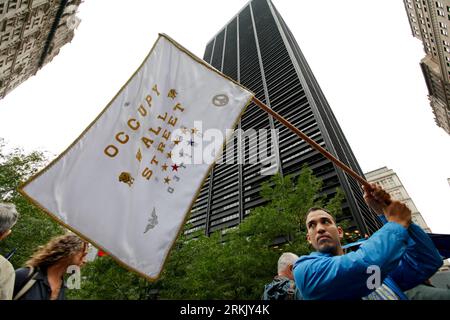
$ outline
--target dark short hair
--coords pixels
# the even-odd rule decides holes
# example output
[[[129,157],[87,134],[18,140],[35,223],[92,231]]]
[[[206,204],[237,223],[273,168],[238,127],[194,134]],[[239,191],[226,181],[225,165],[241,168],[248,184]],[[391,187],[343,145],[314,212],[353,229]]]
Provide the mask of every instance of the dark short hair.
[[[306,216],[307,217],[311,212],[320,210],[325,212],[329,214],[332,218],[334,223],[336,224],[336,220],[333,214],[328,210],[324,208],[320,207],[312,207],[307,211]]]

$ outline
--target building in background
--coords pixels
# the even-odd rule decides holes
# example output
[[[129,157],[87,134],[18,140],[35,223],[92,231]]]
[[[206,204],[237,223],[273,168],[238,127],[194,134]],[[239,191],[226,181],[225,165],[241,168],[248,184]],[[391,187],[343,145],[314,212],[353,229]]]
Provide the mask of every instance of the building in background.
[[[426,54],[420,63],[425,79],[429,94],[428,95],[437,125],[450,134],[450,39],[449,35],[450,15],[450,0],[404,0],[405,6],[409,20],[413,36],[421,40]]]
[[[81,21],[76,16],[76,11],[82,0],[0,0],[0,99],[26,80],[56,56],[63,45],[71,41],[74,36],[74,30]]]
[[[382,168],[366,173],[365,176],[368,182],[372,183],[376,183],[380,185],[383,189],[389,193],[393,199],[398,200],[406,204],[412,213],[412,218],[413,222],[421,227],[425,232],[431,233],[430,229],[407,192],[396,173],[392,170],[386,167],[382,167]]]
[[[255,0],[250,2],[220,30],[206,46],[204,60],[253,91],[259,99],[280,114],[362,176],[363,174],[353,153],[328,103],[291,32],[270,0]],[[264,129],[275,129],[279,132],[267,136],[267,151],[270,156],[269,161],[243,165],[229,164],[217,164],[204,184],[191,211],[187,233],[204,232],[208,235],[216,231],[236,226],[248,215],[251,209],[266,204],[260,195],[261,184],[266,181],[275,173],[298,175],[303,164],[308,164],[316,176],[324,180],[323,193],[330,197],[334,195],[337,187],[341,187],[345,194],[343,209],[344,213],[353,223],[353,231],[371,234],[381,226],[380,222],[365,204],[360,186],[343,172],[335,168],[331,162],[285,127],[255,105],[249,105],[237,128],[244,130],[244,135],[233,140],[235,149],[243,150],[245,160],[250,157],[249,146],[263,148],[261,141],[266,142],[266,137],[262,137],[257,130]],[[250,137],[245,134],[252,128],[259,133],[255,136]],[[225,158],[229,152],[224,152]]]

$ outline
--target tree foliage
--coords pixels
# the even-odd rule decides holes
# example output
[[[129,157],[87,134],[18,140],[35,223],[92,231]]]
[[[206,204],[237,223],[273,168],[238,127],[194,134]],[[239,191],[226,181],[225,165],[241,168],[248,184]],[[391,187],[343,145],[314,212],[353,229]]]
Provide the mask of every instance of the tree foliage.
[[[94,260],[93,262],[89,262],[81,271],[82,277],[81,290],[70,290],[66,291],[68,299],[90,300],[140,300],[147,299],[151,292],[152,284],[145,279],[121,267],[111,258],[107,256],[103,256]]]
[[[16,148],[8,151],[4,140],[0,137],[0,201],[11,202],[15,204],[20,215],[11,235],[4,240],[0,242],[0,253],[6,254],[15,249],[17,250],[13,256],[11,261],[16,268],[22,266],[32,253],[38,246],[46,243],[50,238],[63,232],[63,229],[49,218],[39,209],[18,193],[17,189],[20,184],[36,173],[45,165],[48,161],[44,153],[35,151],[30,153],[25,153],[21,148]]]
[[[342,191],[338,190],[335,196],[329,201],[323,196],[319,196],[322,185],[322,181],[314,176],[311,169],[304,167],[296,180],[290,176],[275,175],[269,182],[262,185],[261,193],[264,198],[269,201],[267,205],[256,208],[239,226],[226,232],[217,232],[208,237],[203,235],[189,239],[184,234],[179,238],[170,256],[159,281],[151,284],[116,265],[111,259],[101,258],[87,266],[83,274],[82,289],[71,294],[75,298],[128,299],[148,298],[151,292],[158,291],[158,299],[260,299],[264,285],[270,281],[276,273],[277,260],[282,252],[293,252],[300,255],[309,253],[310,249],[307,243],[304,224],[306,211],[313,206],[324,206],[339,217],[341,213]]]

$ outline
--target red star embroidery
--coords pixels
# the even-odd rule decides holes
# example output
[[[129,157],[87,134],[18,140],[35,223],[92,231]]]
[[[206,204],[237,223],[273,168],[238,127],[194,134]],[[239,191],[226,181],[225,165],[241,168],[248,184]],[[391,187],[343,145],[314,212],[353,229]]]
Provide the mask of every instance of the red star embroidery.
[[[172,166],[171,164],[172,170],[173,171],[178,171],[179,166],[177,164],[173,164]]]

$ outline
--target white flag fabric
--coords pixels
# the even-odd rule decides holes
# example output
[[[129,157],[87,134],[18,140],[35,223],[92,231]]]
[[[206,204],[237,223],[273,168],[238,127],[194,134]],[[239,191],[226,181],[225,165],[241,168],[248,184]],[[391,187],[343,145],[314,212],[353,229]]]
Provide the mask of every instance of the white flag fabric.
[[[183,154],[184,147],[195,147],[205,131],[212,129],[225,130],[234,127],[243,111],[252,98],[253,94],[194,56],[167,36],[161,34],[144,62],[103,111],[72,145],[48,166],[22,186],[20,191],[57,221],[109,254],[128,268],[150,279],[158,278],[171,248],[182,228],[199,191],[211,168],[211,163],[188,164],[193,154]]]

